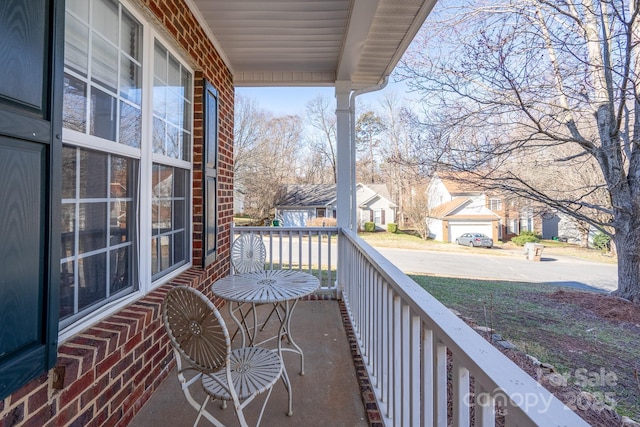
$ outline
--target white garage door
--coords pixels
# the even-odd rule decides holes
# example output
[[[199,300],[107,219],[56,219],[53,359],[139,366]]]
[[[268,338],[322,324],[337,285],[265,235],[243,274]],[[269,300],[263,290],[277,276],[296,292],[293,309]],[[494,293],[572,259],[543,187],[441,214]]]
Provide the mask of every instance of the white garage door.
[[[455,239],[465,233],[475,232],[484,234],[492,238],[492,222],[477,222],[455,223],[449,222],[449,242],[455,242]]]
[[[306,222],[309,216],[308,211],[296,210],[292,210],[290,211],[283,211],[282,214],[283,226],[294,227],[302,227],[306,226]]]

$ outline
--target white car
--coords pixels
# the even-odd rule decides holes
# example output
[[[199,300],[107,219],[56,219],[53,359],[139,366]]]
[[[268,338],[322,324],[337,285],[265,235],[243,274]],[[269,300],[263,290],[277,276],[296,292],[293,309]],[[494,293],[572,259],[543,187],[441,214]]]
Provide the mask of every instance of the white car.
[[[465,233],[459,237],[455,240],[457,245],[465,245],[473,247],[484,247],[491,248],[493,245],[493,239],[481,233]]]

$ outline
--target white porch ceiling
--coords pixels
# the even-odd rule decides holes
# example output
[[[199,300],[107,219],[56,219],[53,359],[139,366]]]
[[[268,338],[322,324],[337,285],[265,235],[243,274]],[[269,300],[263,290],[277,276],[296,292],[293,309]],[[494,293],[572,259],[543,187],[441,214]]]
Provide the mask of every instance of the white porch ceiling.
[[[235,86],[334,86],[336,81],[351,81],[353,89],[375,86],[383,81],[385,76],[389,75],[430,12],[437,0],[188,0],[192,9],[221,53],[233,74]]]

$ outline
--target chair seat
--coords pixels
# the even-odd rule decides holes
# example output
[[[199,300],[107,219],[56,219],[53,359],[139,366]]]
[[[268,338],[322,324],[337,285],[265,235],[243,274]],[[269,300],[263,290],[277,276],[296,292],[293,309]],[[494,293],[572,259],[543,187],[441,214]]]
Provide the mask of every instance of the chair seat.
[[[232,351],[230,355],[230,361],[232,382],[240,400],[246,399],[253,395],[261,393],[272,387],[280,377],[283,368],[281,359],[274,351],[258,347],[244,347]],[[203,387],[207,393],[216,399],[227,400],[232,400],[227,388],[220,385],[227,383],[225,371],[224,369],[214,373],[203,375],[202,380]]]

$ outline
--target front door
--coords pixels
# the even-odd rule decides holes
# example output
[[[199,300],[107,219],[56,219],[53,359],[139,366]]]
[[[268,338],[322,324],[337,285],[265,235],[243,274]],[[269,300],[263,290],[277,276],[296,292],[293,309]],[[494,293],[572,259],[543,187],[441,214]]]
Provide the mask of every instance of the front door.
[[[0,401],[33,378],[43,373],[55,363],[57,347],[58,286],[59,278],[59,219],[61,159],[61,102],[62,40],[64,1],[52,0],[3,0],[0,4]]]

